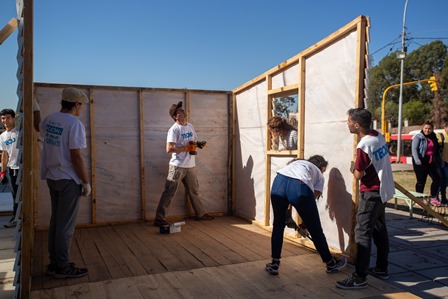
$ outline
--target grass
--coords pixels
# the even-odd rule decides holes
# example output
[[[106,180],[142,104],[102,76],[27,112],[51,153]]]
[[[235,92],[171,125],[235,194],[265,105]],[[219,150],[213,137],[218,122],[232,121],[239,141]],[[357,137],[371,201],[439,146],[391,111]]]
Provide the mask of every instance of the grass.
[[[403,186],[406,190],[411,191],[415,191],[415,187],[416,181],[415,173],[412,171],[394,171],[393,174],[394,181]],[[430,179],[429,175],[423,193],[430,195],[430,186],[432,182],[431,177]]]

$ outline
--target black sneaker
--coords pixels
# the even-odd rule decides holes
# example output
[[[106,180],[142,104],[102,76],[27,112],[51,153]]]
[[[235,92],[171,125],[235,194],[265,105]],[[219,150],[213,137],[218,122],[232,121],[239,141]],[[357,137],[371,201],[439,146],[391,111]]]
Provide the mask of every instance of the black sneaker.
[[[16,226],[17,225],[17,221],[15,220],[11,220],[10,222],[4,225],[4,228],[12,228]]]
[[[168,226],[171,224],[168,221],[164,220],[155,219],[153,225],[157,227],[161,227]]]
[[[51,264],[50,263],[47,267],[45,274],[45,275],[50,276],[54,277],[52,276],[54,276],[56,272],[56,268],[57,268],[55,265]]]
[[[88,274],[88,270],[85,268],[78,268],[74,266],[74,263],[70,263],[63,269],[57,269],[54,275],[54,278],[75,278],[82,277]]]
[[[345,279],[346,280],[336,282],[336,287],[343,289],[360,289],[367,288],[368,286],[366,277],[363,278],[359,276],[355,273],[354,273],[350,275]]]
[[[341,256],[343,257],[337,258],[333,257],[333,263],[330,265],[327,264],[327,267],[326,272],[332,274],[337,272],[345,267],[347,263],[347,259],[345,256]]]
[[[368,274],[369,274],[375,277],[383,280],[387,280],[389,277],[388,272],[386,271],[384,271],[376,267],[373,267],[368,269]]]
[[[272,262],[267,264],[266,265],[265,270],[269,272],[270,274],[274,275],[278,275],[279,273],[279,262]]]

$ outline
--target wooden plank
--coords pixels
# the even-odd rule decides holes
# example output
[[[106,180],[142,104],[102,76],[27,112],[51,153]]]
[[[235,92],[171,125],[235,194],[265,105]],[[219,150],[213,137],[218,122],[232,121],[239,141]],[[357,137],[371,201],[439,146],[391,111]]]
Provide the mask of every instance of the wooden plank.
[[[81,283],[83,284],[79,284],[67,287],[65,290],[66,296],[67,299],[96,299],[99,297],[93,297],[88,283]],[[125,298],[127,297],[123,297],[121,298]],[[60,297],[55,297],[58,298]]]
[[[448,226],[448,220],[446,219],[438,213],[422,202],[422,200],[416,197],[399,184],[397,182],[393,182],[395,183],[395,187],[405,195],[422,207],[423,209],[431,215],[436,218],[440,221],[446,226]]]
[[[111,285],[113,293],[114,298],[128,298],[137,299],[144,298],[141,293],[137,285],[135,284],[134,279],[124,278],[123,279],[119,279],[115,280],[113,284]]]
[[[24,299],[28,299],[30,294],[31,281],[32,251],[34,247],[34,209],[33,205],[34,175],[38,173],[33,170],[33,137],[34,133],[32,103],[33,93],[34,71],[33,41],[34,39],[34,0],[23,0],[24,7],[23,11],[24,17],[23,21],[24,23],[23,32],[18,32],[23,35],[24,39],[23,48],[18,50],[18,55],[23,55],[23,69],[19,73],[23,73],[23,103],[22,101],[24,118],[31,121],[23,121],[23,151],[21,155],[23,162],[22,169],[21,200],[23,205],[22,209],[22,230],[20,236],[22,239],[21,244],[22,250],[20,273],[20,298]]]
[[[112,279],[128,277],[132,275],[128,267],[122,267],[116,258],[116,252],[114,253],[111,246],[106,242],[104,240],[101,236],[102,234],[101,229],[95,227],[91,232],[93,236],[95,236],[94,240],[103,260],[108,273]]]
[[[145,238],[145,235],[147,235],[147,231],[142,230],[142,225],[128,225],[126,226],[120,226],[115,228],[117,232],[121,237],[128,245],[129,249],[133,252],[144,269],[146,273],[153,273],[162,272],[166,271],[166,270],[156,257],[157,253],[156,251],[152,251],[152,244],[154,240],[150,238]],[[155,226],[153,230],[156,230]]]
[[[117,234],[113,227],[103,227],[98,229],[100,235],[104,242],[108,245],[113,256],[117,262],[123,272],[126,273],[126,276],[133,276],[135,272],[136,271],[140,274],[142,269],[141,264],[138,269],[131,269],[131,265],[139,266],[138,260],[129,249],[123,241]]]
[[[86,267],[88,270],[88,281],[99,281],[106,280],[111,278],[107,268],[95,242],[97,235],[95,229],[91,228],[85,229],[77,229],[75,232],[74,240],[71,242],[75,241],[77,246],[71,246],[75,249],[71,251],[71,260],[79,267]],[[71,278],[69,282],[73,281]]]
[[[31,276],[32,274],[32,279],[31,290],[37,289],[41,289],[42,287],[43,278],[45,274],[46,268],[43,263],[43,259],[41,258],[43,254],[42,233],[35,233],[34,238],[34,246],[35,244],[33,255],[33,262],[32,271]]]
[[[142,90],[138,90],[139,112],[139,146],[140,168],[140,185],[141,207],[141,219],[146,221],[146,189],[145,184],[146,180],[145,171],[145,159],[144,138],[144,134],[145,130],[144,123],[144,117],[143,98],[143,94]]]
[[[243,257],[237,252],[236,252],[225,243],[219,238],[222,236],[214,234],[214,231],[209,229],[209,221],[201,222],[195,222],[193,221],[186,224],[191,226],[196,229],[186,232],[190,233],[201,232],[202,235],[197,234],[196,236],[205,240],[204,249],[210,246],[211,250],[206,253],[213,254],[212,258],[216,257],[219,251],[220,256],[224,257],[223,261],[225,260],[229,261],[223,264],[236,263],[240,263],[248,261]]]
[[[90,179],[91,183],[91,188],[92,188],[90,197],[91,199],[91,219],[92,223],[97,223],[96,206],[97,201],[96,192],[96,165],[95,142],[95,113],[94,106],[95,108],[94,101],[94,89],[89,87],[89,99],[90,99],[88,107],[89,107],[89,116],[90,138],[90,147],[89,151],[90,157],[90,169],[91,175]]]
[[[16,18],[12,18],[0,31],[0,45],[17,29],[18,23],[18,22]]]
[[[221,221],[212,221],[209,223],[207,223],[207,228],[213,231],[213,235],[218,237],[221,241],[226,243],[226,245],[232,248],[235,252],[237,252],[248,261],[258,260],[266,258],[266,255],[260,254],[260,248],[255,246],[252,242],[248,242],[247,238],[236,233],[234,227],[233,229],[227,224],[222,222],[221,216],[219,219]]]

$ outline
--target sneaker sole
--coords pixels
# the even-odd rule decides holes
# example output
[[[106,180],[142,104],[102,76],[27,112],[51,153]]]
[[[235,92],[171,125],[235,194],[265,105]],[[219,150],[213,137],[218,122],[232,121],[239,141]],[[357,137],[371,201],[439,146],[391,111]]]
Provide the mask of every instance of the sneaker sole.
[[[368,273],[368,274],[376,278],[383,280],[386,280],[390,277],[388,276],[384,276],[376,274],[369,272]]]
[[[269,269],[270,268],[265,268],[268,273],[272,275],[277,275],[280,273],[278,271],[274,271]]]
[[[337,283],[336,282],[336,287],[341,289],[350,290],[363,289],[368,287],[368,285],[367,284],[363,285],[355,286],[344,286]]]
[[[57,274],[55,273],[53,277],[57,279],[70,278],[79,278],[87,275],[88,273],[87,271],[86,273],[78,274],[79,275],[65,274]]]
[[[357,286],[345,287],[347,286],[342,286],[338,284],[336,284],[336,287],[340,289],[347,290],[352,290],[367,289],[367,285]]]

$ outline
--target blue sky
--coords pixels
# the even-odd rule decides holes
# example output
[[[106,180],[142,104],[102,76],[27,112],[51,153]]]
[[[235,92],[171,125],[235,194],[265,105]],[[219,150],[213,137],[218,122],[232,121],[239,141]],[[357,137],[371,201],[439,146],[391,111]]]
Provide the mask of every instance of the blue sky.
[[[34,82],[80,84],[218,90],[232,90],[318,42],[360,15],[369,16],[371,21],[369,50],[374,58],[374,64],[379,62],[384,56],[401,48],[401,37],[405,0],[323,0],[311,1],[289,0],[173,0],[169,1],[141,0],[128,1],[108,0],[43,0],[34,2]],[[437,38],[448,44],[447,0],[409,0],[406,17],[406,24],[410,51]],[[16,108],[17,36],[17,31],[0,46],[0,96],[1,108]],[[0,0],[0,29],[12,18],[17,16],[15,0]]]

